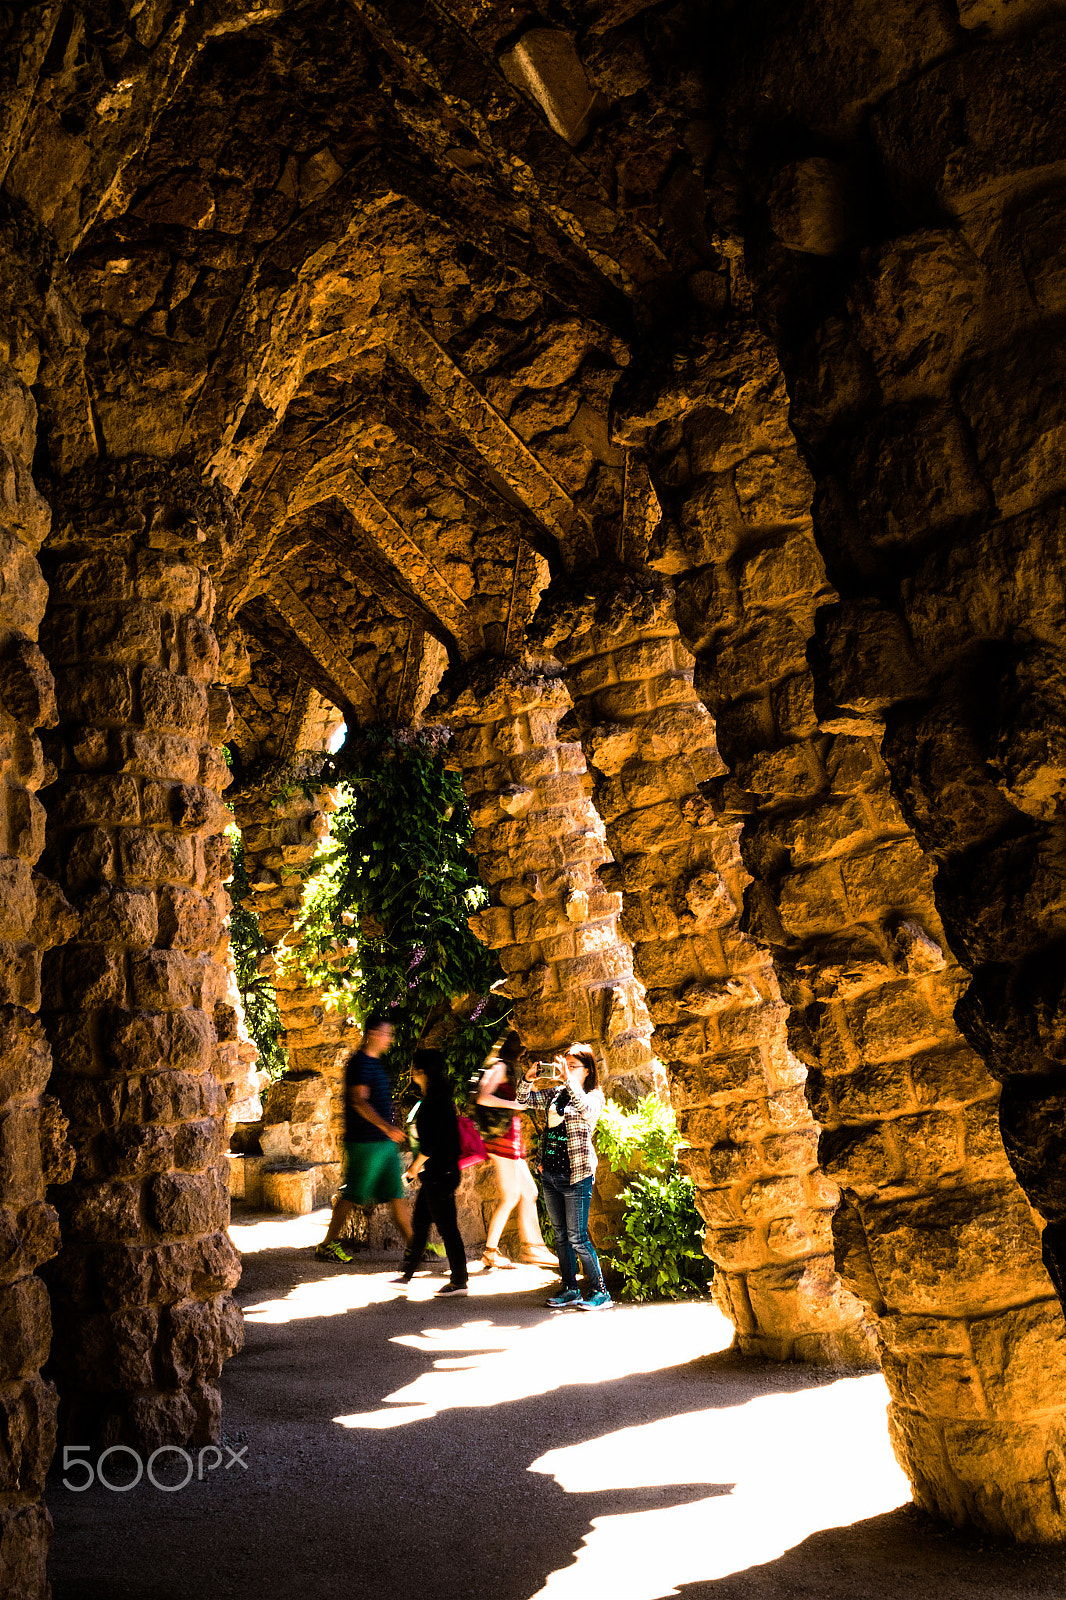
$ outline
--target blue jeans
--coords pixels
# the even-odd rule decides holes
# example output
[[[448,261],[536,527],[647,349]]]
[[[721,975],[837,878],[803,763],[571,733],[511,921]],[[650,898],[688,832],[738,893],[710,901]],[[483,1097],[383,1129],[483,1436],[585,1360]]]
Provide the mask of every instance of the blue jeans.
[[[542,1172],[545,1203],[554,1232],[561,1278],[565,1289],[577,1288],[577,1263],[578,1257],[594,1292],[604,1288],[602,1272],[597,1255],[588,1235],[588,1220],[593,1184],[592,1177],[570,1184],[563,1183]]]

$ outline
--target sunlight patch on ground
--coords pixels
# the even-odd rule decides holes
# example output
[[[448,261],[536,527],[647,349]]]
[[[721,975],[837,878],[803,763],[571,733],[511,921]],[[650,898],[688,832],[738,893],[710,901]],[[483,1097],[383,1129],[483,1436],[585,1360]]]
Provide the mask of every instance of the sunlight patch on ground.
[[[264,1216],[230,1224],[229,1235],[242,1256],[280,1249],[307,1250],[313,1275],[280,1297],[244,1308],[247,1321],[280,1324],[301,1319],[337,1315],[396,1298],[432,1303],[437,1290],[447,1278],[446,1262],[433,1256],[408,1287],[393,1282],[401,1268],[398,1248],[393,1260],[369,1271],[370,1258],[358,1252],[351,1266],[314,1262],[312,1252],[324,1236],[331,1213],[327,1207],[303,1216]],[[552,1285],[555,1276],[541,1267],[519,1266],[508,1272],[485,1272],[474,1263],[468,1298],[520,1293]]]
[[[617,1431],[600,1439],[553,1451],[533,1462],[530,1470],[551,1475],[568,1493],[583,1494],[658,1486],[688,1486],[706,1483],[711,1494],[692,1503],[598,1517],[590,1505],[592,1527],[572,1565],[553,1573],[535,1600],[658,1600],[678,1593],[678,1585],[704,1583],[771,1561],[819,1531],[886,1513],[911,1500],[909,1486],[890,1449],[885,1419],[888,1392],[881,1376],[873,1373],[794,1393],[767,1396],[733,1407],[713,1408]]]
[[[595,1315],[595,1335],[587,1324],[588,1313],[545,1314],[534,1326],[509,1326],[491,1321],[469,1320],[460,1327],[428,1328],[423,1333],[398,1336],[395,1342],[434,1356],[432,1367],[412,1382],[384,1398],[384,1409],[333,1418],[341,1427],[381,1429],[428,1419],[452,1409],[493,1407],[575,1385],[594,1384],[684,1364],[731,1345],[733,1330],[721,1313],[707,1302],[625,1308]],[[496,1273],[492,1291],[497,1296],[502,1286]]]
[[[447,1279],[445,1274],[417,1278],[406,1288],[394,1281],[398,1273],[399,1262],[375,1271],[322,1264],[320,1270],[326,1274],[296,1285],[285,1296],[245,1307],[245,1320],[267,1324],[281,1324],[302,1319],[338,1315],[376,1303],[403,1298],[433,1302],[436,1291]],[[528,1268],[507,1274],[506,1280],[497,1274],[490,1285],[487,1273],[482,1279],[472,1278],[467,1300],[483,1295],[498,1300],[502,1294],[526,1291],[549,1282],[538,1268]]]
[[[281,1248],[312,1249],[324,1238],[331,1213],[327,1206],[308,1214],[295,1216],[267,1214],[248,1221],[231,1221],[228,1231],[235,1248],[243,1255]]]

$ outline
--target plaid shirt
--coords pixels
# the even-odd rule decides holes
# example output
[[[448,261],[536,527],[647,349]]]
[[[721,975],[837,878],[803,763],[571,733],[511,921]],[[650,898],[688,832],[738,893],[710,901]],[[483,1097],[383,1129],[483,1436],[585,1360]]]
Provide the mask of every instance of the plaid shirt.
[[[591,1135],[605,1108],[605,1096],[598,1087],[588,1093],[568,1082],[549,1091],[535,1089],[530,1081],[523,1078],[517,1088],[517,1103],[524,1106],[548,1108],[561,1096],[565,1099],[561,1108],[565,1124],[570,1168],[570,1183],[577,1183],[593,1176],[598,1162]]]

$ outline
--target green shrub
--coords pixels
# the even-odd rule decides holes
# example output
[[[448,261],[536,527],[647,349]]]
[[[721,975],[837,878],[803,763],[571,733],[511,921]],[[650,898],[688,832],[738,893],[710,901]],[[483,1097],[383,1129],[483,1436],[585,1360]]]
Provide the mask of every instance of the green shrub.
[[[640,1301],[652,1298],[679,1299],[705,1293],[712,1274],[712,1264],[703,1252],[704,1224],[695,1206],[695,1190],[691,1180],[677,1170],[667,1177],[636,1176],[624,1192],[625,1215],[615,1251],[604,1258],[623,1276],[622,1298]]]
[[[682,1142],[673,1110],[655,1095],[648,1095],[631,1112],[610,1101],[595,1130],[595,1142],[598,1153],[620,1175],[631,1170],[665,1174],[675,1169],[677,1152]]]
[[[595,1142],[600,1157],[620,1176],[629,1180],[622,1192],[623,1220],[614,1250],[604,1256],[605,1262],[622,1275],[621,1297],[639,1302],[650,1298],[678,1299],[707,1292],[713,1266],[703,1252],[704,1223],[696,1208],[694,1184],[678,1169],[677,1152],[683,1143],[672,1108],[651,1094],[629,1112],[610,1102],[596,1129]]]

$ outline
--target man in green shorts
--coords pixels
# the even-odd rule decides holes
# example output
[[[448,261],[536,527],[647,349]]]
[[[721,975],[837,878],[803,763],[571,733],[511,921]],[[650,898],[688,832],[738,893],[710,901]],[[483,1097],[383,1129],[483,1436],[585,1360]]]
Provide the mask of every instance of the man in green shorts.
[[[326,1237],[316,1250],[317,1259],[350,1262],[353,1256],[338,1241],[350,1213],[359,1205],[387,1203],[406,1242],[411,1240],[409,1205],[404,1198],[399,1151],[407,1142],[405,1133],[394,1124],[391,1085],[380,1059],[392,1044],[393,1028],[389,1020],[377,1013],[367,1019],[362,1047],[349,1058],[345,1075],[346,1132],[345,1139],[345,1182],[332,1214]]]

